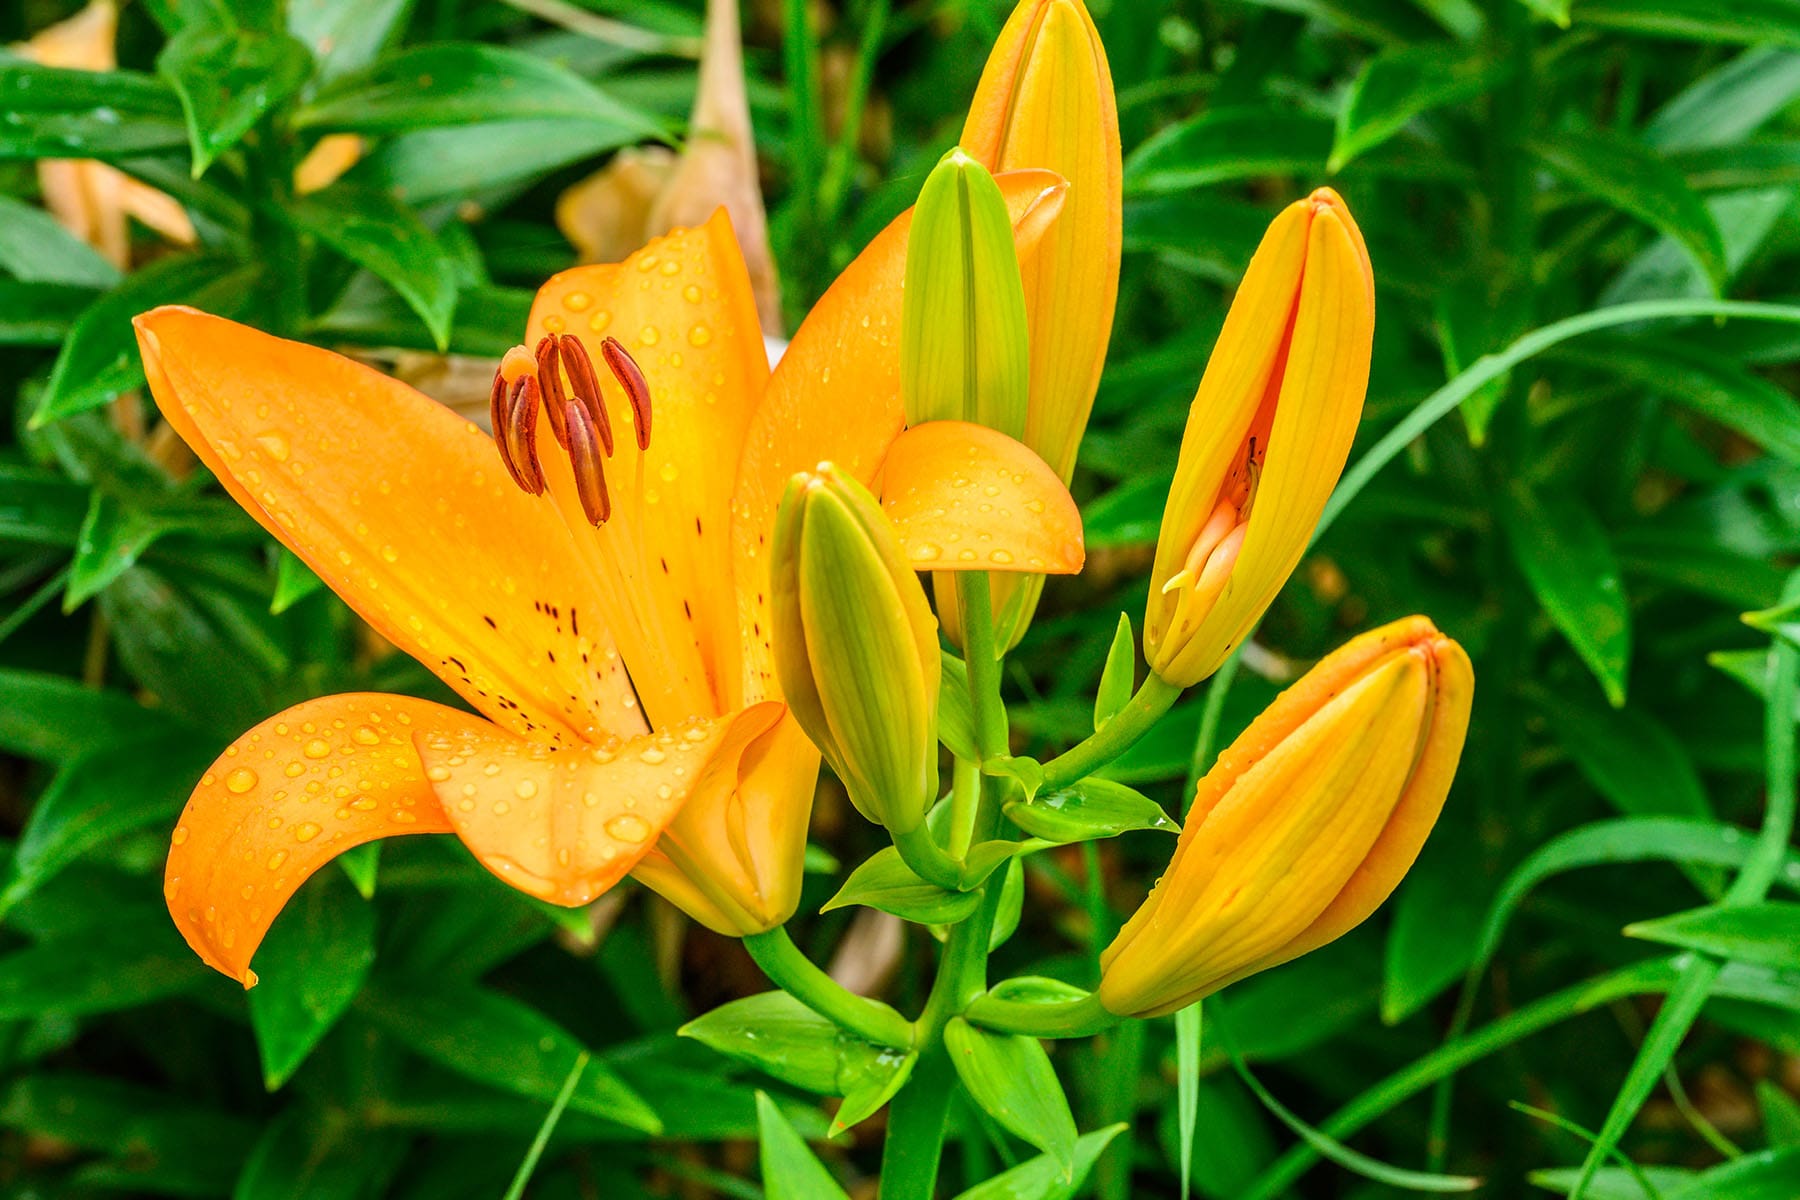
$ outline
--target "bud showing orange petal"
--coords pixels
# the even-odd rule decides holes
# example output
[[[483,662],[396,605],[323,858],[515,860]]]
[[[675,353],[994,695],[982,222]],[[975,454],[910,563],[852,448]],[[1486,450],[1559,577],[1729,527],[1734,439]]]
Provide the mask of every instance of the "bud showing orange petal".
[[[1201,783],[1170,866],[1150,896],[1102,956],[1101,1003],[1121,1015],[1152,1016],[1174,1011],[1253,973],[1278,965],[1336,939],[1363,921],[1385,900],[1414,861],[1441,810],[1459,759],[1470,714],[1474,678],[1466,653],[1423,617],[1412,617],[1364,634],[1324,659],[1266,709],[1219,759]]]
[[[1209,676],[1252,630],[1297,564],[1349,454],[1367,389],[1374,322],[1373,278],[1361,234],[1337,193],[1322,189],[1285,209],[1272,224],[1247,271],[1193,401],[1160,532],[1145,623],[1147,656],[1155,673],[1177,686],[1189,686]]]
[[[1082,0],[1021,0],[991,51],[960,138],[965,151],[993,172],[1027,168],[1048,169],[1068,179],[1069,192],[1061,215],[1034,256],[1021,264],[1029,328],[1030,396],[1024,440],[1067,483],[1071,477],[1102,373],[1116,305],[1122,241],[1121,143],[1112,81],[1104,47]],[[1040,576],[1024,575],[996,581],[993,597],[1002,646],[1016,642],[1029,624],[1044,582]],[[951,605],[943,613],[952,638],[957,637],[960,616]]]

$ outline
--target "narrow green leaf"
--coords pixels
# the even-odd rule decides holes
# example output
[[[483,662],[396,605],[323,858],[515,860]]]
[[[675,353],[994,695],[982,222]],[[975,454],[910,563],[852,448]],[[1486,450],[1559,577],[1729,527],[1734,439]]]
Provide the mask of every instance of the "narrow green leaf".
[[[1072,1200],[1079,1193],[1098,1160],[1111,1142],[1129,1126],[1120,1123],[1083,1135],[1075,1143],[1073,1172],[1067,1172],[1055,1158],[1049,1155],[1035,1157],[959,1194],[954,1200]]]
[[[301,889],[284,907],[257,953],[262,981],[248,993],[249,1012],[262,1064],[265,1085],[271,1092],[283,1086],[353,1002],[375,960],[375,921],[372,907],[329,872]]]
[[[1178,834],[1180,828],[1154,801],[1123,784],[1099,777],[1090,777],[1059,791],[1035,797],[1032,801],[1013,800],[1006,803],[1005,813],[1012,822],[1031,836],[1062,844],[1113,837],[1129,831],[1157,830]]]
[[[1395,1167],[1348,1148],[1327,1134],[1303,1122],[1277,1100],[1253,1075],[1227,1037],[1223,1045],[1236,1072],[1267,1110],[1317,1153],[1356,1175],[1400,1190],[1436,1194],[1453,1194],[1473,1191],[1482,1185],[1479,1178],[1418,1171]]]
[[[905,1056],[855,1037],[784,992],[773,991],[729,1002],[682,1026],[680,1035],[697,1041],[730,1058],[753,1066],[782,1082],[820,1094],[844,1096],[863,1083],[866,1075],[879,1074],[884,1081],[901,1068]]]
[[[1800,46],[1800,7],[1791,0],[1736,0],[1724,6],[1712,0],[1576,0],[1572,14],[1577,25],[1596,26],[1644,35],[1706,42]]]
[[[1336,174],[1354,158],[1394,136],[1413,119],[1433,109],[1464,100],[1491,89],[1509,72],[1514,60],[1495,55],[1491,48],[1433,42],[1387,50],[1368,60],[1352,84],[1339,113],[1327,170]]]
[[[461,199],[493,189],[514,187],[558,169],[644,139],[639,129],[580,118],[562,118],[485,122],[481,124],[425,128],[386,139],[346,178],[386,191],[415,206]]]
[[[1761,1113],[1765,1138],[1772,1148],[1800,1148],[1800,1104],[1778,1084],[1771,1080],[1764,1079],[1757,1082],[1756,1089],[1757,1102]]]
[[[1162,129],[1133,151],[1125,165],[1125,187],[1132,192],[1183,191],[1221,182],[1276,174],[1319,175],[1324,171],[1334,135],[1332,121],[1312,116],[1247,107],[1209,111],[1198,117]]]
[[[853,905],[869,907],[921,924],[954,924],[971,916],[980,903],[980,893],[950,891],[925,882],[908,867],[893,846],[884,848],[853,871],[839,892],[820,909],[825,912]]]
[[[154,76],[132,71],[95,72],[47,67],[10,58],[0,63],[0,112],[8,116],[0,125],[0,159],[95,158],[106,160],[176,149],[186,144],[179,103],[165,84]]]
[[[32,809],[6,872],[6,884],[0,891],[0,914],[93,850],[132,832],[151,827],[172,828],[191,790],[216,753],[216,748],[185,734],[169,734],[166,721],[145,713],[132,729],[113,741],[94,738],[88,751],[58,772]],[[95,726],[83,730],[93,737]]]
[[[376,976],[356,999],[357,1009],[419,1055],[472,1079],[506,1091],[553,1102],[576,1059],[586,1049],[562,1028],[523,1003],[484,988],[447,983],[440,978],[401,980]],[[650,1133],[661,1131],[661,1120],[646,1101],[597,1060],[584,1072],[572,1104],[578,1111]]]
[[[120,280],[120,271],[87,244],[63,228],[47,211],[8,196],[0,196],[0,268],[26,283],[62,284],[98,290],[115,285]]]
[[[89,687],[67,676],[0,667],[0,748],[11,754],[46,762],[67,763],[84,757],[92,750],[114,746],[132,739],[173,734],[181,727],[164,714],[144,707],[121,691]],[[0,474],[0,488],[5,486],[5,476]]]
[[[818,1160],[767,1094],[759,1091],[756,1096],[760,1147],[760,1159],[765,1195],[769,1200],[848,1200],[847,1196],[826,1168]]]
[[[52,941],[0,955],[0,1021],[35,1021],[49,1014],[75,1017],[126,1010],[222,981],[183,943],[164,913],[152,913],[145,919],[126,919],[93,927],[73,942]]]
[[[403,28],[417,0],[287,0],[287,29],[292,35],[307,45],[318,65],[318,77],[325,82],[369,65]]]
[[[1800,53],[1772,46],[1751,48],[1696,79],[1654,113],[1641,132],[1645,144],[1664,152],[1739,144],[1800,97]]]
[[[960,1018],[954,1018],[945,1029],[945,1042],[960,1079],[976,1103],[1005,1128],[1054,1158],[1064,1181],[1072,1177],[1078,1133],[1064,1093],[1043,1046],[1035,1038],[997,1033],[972,1026]]]
[[[1633,216],[1680,242],[1705,272],[1717,294],[1728,274],[1722,235],[1710,212],[1685,182],[1679,171],[1640,142],[1611,132],[1563,130],[1530,143],[1529,149],[1542,163],[1575,186],[1606,203]]]
[[[1708,953],[1717,957],[1786,969],[1800,968],[1800,903],[1767,901],[1743,906],[1708,906],[1661,918],[1633,923],[1625,928],[1625,935]]]
[[[662,129],[652,118],[624,105],[599,88],[544,57],[473,41],[414,47],[331,84],[293,114],[296,127],[391,135],[438,127],[548,119],[584,124],[622,142],[661,137]]]
[[[1737,431],[1788,462],[1800,462],[1800,416],[1789,393],[1727,358],[1665,338],[1607,338],[1597,338],[1556,351],[1554,359],[1626,379]]]
[[[1200,1062],[1202,1031],[1202,1004],[1196,1002],[1175,1013],[1178,1108],[1177,1122],[1182,1200],[1190,1195],[1194,1141],[1199,1112]]]
[[[236,145],[267,112],[286,101],[302,87],[312,71],[311,55],[304,44],[289,35],[194,25],[171,38],[157,58],[158,69],[177,94],[186,117],[195,178],[199,178],[219,155]]]
[[[1127,704],[1135,690],[1136,644],[1128,613],[1121,613],[1097,688],[1094,711],[1094,729],[1098,731]]]
[[[1623,815],[1711,818],[1714,811],[1686,747],[1666,727],[1638,708],[1611,710],[1584,704],[1569,696],[1545,690],[1534,690],[1530,697],[1545,716],[1548,725],[1582,773]]]
[[[458,281],[454,263],[436,237],[413,210],[386,192],[342,182],[326,190],[297,200],[283,211],[296,228],[315,237],[392,286],[423,321],[440,351],[447,348],[458,297]]]
[[[1609,701],[1616,707],[1624,705],[1631,644],[1630,614],[1617,565],[1602,528],[1591,510],[1572,495],[1535,495],[1517,486],[1502,499],[1501,515],[1515,558],[1544,609],[1597,678]]]
[[[584,1050],[578,1057],[562,1087],[547,1113],[505,1195],[503,1200],[523,1200],[526,1188],[579,1083],[581,1077],[591,1062],[591,1056]]]

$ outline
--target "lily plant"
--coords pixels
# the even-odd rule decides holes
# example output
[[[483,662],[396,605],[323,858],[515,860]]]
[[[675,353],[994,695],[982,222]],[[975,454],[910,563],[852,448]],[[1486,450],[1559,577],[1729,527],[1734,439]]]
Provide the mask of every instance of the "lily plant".
[[[1299,560],[1349,453],[1368,381],[1375,305],[1373,266],[1346,203],[1326,189],[1294,202],[1269,228],[1199,384],[1165,513],[1144,621],[1144,684],[1128,624],[1110,659],[1091,737],[1048,762],[1015,755],[1003,695],[1003,657],[1030,624],[1044,577],[1082,569],[1081,519],[1067,488],[1106,354],[1121,244],[1120,142],[1105,51],[1081,0],[1022,0],[988,61],[959,144],[926,179],[918,204],[874,240],[819,301],[771,372],[744,257],[724,211],[611,265],[578,267],[548,281],[492,382],[489,432],[361,364],[189,309],[161,308],[137,318],[139,345],[160,410],[240,504],[386,638],[430,667],[468,708],[394,695],[322,696],[274,715],[229,745],[199,783],[173,834],[165,891],[175,923],[206,962],[250,987],[256,949],[280,909],[313,872],[355,845],[401,834],[453,834],[499,879],[553,905],[585,906],[630,875],[712,930],[740,939],[778,989],[707,1013],[684,1032],[789,1083],[841,1096],[840,1129],[891,1105],[880,1194],[886,1200],[934,1196],[949,1105],[957,1090],[1045,1156],[1019,1169],[1073,1190],[1080,1137],[1040,1039],[1088,1036],[1117,1021],[1164,1014],[1342,935],[1375,911],[1411,865],[1447,796],[1467,727],[1473,685],[1466,654],[1422,616],[1365,634],[1319,663],[1252,724],[1202,779],[1166,875],[1102,957],[1098,980],[990,979],[989,956],[1020,920],[1022,861],[1056,846],[1178,826],[1154,803],[1102,774],[1174,703],[1240,648]],[[928,1001],[911,1016],[838,986],[789,939],[821,760],[893,844],[853,870],[829,906],[865,905],[930,928],[942,942]]]

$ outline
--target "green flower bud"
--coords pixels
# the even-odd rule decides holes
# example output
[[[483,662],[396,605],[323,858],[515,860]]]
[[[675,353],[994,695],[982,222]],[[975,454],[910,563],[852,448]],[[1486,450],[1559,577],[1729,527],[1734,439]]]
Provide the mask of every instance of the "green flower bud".
[[[936,623],[923,591],[876,499],[854,479],[827,463],[793,477],[779,508],[773,545],[771,596],[776,671],[791,712],[844,784],[858,811],[898,835],[918,828],[937,789],[936,706],[941,671]]]

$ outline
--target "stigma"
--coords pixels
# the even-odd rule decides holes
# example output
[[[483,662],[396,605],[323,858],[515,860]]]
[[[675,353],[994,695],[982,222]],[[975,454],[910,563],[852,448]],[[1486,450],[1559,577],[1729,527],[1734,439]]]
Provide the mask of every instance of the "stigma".
[[[605,464],[615,453],[615,437],[598,371],[584,344],[576,336],[551,333],[541,338],[533,349],[518,345],[508,351],[497,369],[490,396],[490,413],[495,441],[504,465],[516,484],[529,495],[541,495],[547,487],[537,438],[540,412],[546,417],[556,445],[567,457],[583,514],[591,525],[601,527],[611,515],[611,501],[605,476]],[[639,365],[617,340],[608,336],[601,344],[600,357],[630,406],[636,444],[640,453],[648,449],[651,435],[651,393]]]

